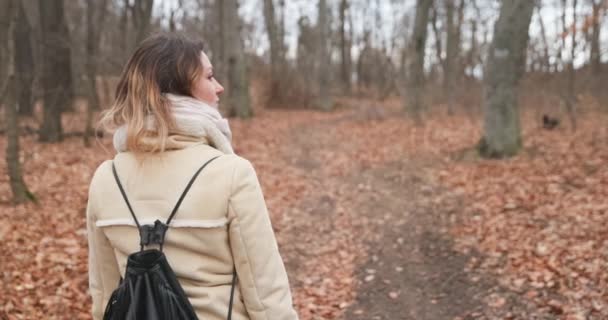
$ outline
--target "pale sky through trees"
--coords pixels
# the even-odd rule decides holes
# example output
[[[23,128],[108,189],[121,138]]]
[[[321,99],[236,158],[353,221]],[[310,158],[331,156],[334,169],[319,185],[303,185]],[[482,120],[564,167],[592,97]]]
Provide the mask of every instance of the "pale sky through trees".
[[[415,0],[350,0],[355,39],[352,53],[356,59],[359,49],[356,43],[362,36],[365,28],[376,32],[378,36],[373,39],[374,46],[381,46],[380,38],[388,46],[395,37],[397,46],[401,47],[407,39],[407,35],[399,36],[403,31],[401,27],[405,22],[411,24],[413,15],[415,11]],[[240,13],[245,22],[253,29],[245,48],[253,50],[261,56],[267,51],[268,47],[262,11],[263,4],[261,0],[240,0]],[[285,0],[285,16],[286,42],[288,46],[288,56],[294,58],[298,32],[298,19],[303,16],[307,16],[311,25],[316,22],[317,10],[316,1],[308,0]],[[495,0],[477,0],[480,11],[480,16],[469,5],[465,11],[462,46],[464,50],[468,48],[470,35],[470,21],[475,19],[482,29],[478,34],[479,43],[483,43],[483,29],[487,30],[488,36],[490,40],[494,23],[498,15],[499,2]],[[555,52],[559,49],[561,29],[561,0],[541,0],[541,11],[547,34],[551,58],[555,59]],[[589,48],[585,45],[584,36],[579,30],[579,43],[577,53],[575,57],[575,65],[580,65],[587,60]],[[540,40],[540,24],[536,10],[530,27],[531,45]],[[170,8],[177,6],[177,0],[156,1],[155,15],[159,15],[162,11],[169,12]],[[590,6],[579,0],[577,25],[580,27],[585,17],[591,14]],[[428,60],[429,64],[435,63],[433,32],[429,32],[427,44]],[[332,6],[332,13],[334,17],[332,28],[337,25],[337,0],[327,2]],[[602,23],[601,43],[608,43],[608,25]],[[568,25],[572,23],[572,8],[568,7],[566,19]],[[563,54],[564,59],[569,60],[570,53],[567,47]],[[602,49],[602,60],[606,60],[606,45]],[[378,3],[380,7],[380,16],[376,17],[376,7]],[[185,8],[189,15],[193,15],[193,8]],[[280,8],[277,4],[275,9],[280,16]],[[570,47],[570,38],[567,38],[567,46]],[[411,31],[411,25],[406,28]]]

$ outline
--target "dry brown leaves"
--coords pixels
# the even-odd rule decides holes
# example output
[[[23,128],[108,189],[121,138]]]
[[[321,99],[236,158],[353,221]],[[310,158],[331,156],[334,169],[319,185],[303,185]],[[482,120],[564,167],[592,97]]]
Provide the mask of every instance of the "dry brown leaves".
[[[3,289],[0,293],[0,319],[90,319],[90,300],[88,296],[87,247],[84,215],[89,181],[97,165],[114,154],[109,136],[100,140],[101,144],[89,149],[83,148],[81,137],[71,137],[59,144],[38,144],[32,135],[21,138],[22,160],[26,183],[38,199],[39,205],[30,203],[14,207],[10,203],[10,191],[5,163],[0,166],[3,174],[0,178],[0,217],[3,222],[0,228],[2,279]],[[301,111],[260,113],[253,121],[231,120],[236,152],[253,162],[261,182],[280,246],[283,240],[281,232],[290,222],[289,218],[282,214],[283,208],[295,206],[306,193],[314,192],[313,183],[305,171],[293,168],[283,160],[290,147],[285,141],[291,128],[325,119],[331,119],[332,115]],[[338,299],[346,300],[342,296],[353,294],[350,277],[344,277],[342,264],[353,265],[352,255],[344,251],[341,256],[344,260],[339,264],[334,261],[323,262],[322,257],[304,269],[305,273],[317,275],[324,281],[322,287],[315,284],[302,288],[303,295],[295,295],[295,304],[304,315],[310,307],[323,314],[332,315],[343,306],[328,306],[327,292],[331,292]],[[81,115],[68,114],[64,118],[64,126],[68,132],[81,130]],[[349,247],[356,251],[356,246],[345,245],[337,236],[335,241],[329,245],[333,248]],[[6,140],[3,136],[0,142],[0,155],[4,158]],[[326,253],[329,260],[334,256]]]
[[[582,115],[576,134],[569,130],[543,131],[529,115],[524,116],[525,151],[519,156],[502,162],[474,159],[454,160],[453,155],[475,144],[480,134],[480,120],[464,116],[449,117],[437,115],[418,128],[402,117],[389,115],[399,108],[396,101],[383,106],[388,116],[369,118],[363,113],[342,111],[330,114],[301,111],[281,111],[263,112],[251,121],[231,120],[237,152],[253,162],[261,180],[280,245],[294,218],[283,214],[284,208],[294,207],[303,198],[322,190],[337,203],[339,230],[318,251],[318,257],[301,268],[302,275],[289,275],[302,280],[302,287],[294,291],[295,302],[302,319],[334,319],[352,300],[356,291],[353,279],[355,265],[365,257],[363,242],[366,235],[356,233],[364,222],[356,221],[348,202],[349,195],[342,186],[312,179],[306,171],[286,162],[284,155],[291,152],[288,138],[291,127],[327,121],[326,138],[342,143],[338,151],[327,150],[313,154],[324,164],[323,174],[329,177],[343,177],[358,170],[417,155],[430,155],[441,161],[429,172],[453,193],[464,198],[468,205],[452,231],[459,250],[480,250],[486,258],[471,261],[470,268],[480,268],[498,276],[504,284],[557,315],[572,319],[582,319],[591,315],[600,318],[608,318],[608,235],[606,227],[608,220],[608,131],[605,125],[605,115],[596,112]],[[14,207],[9,204],[10,193],[5,163],[0,166],[0,242],[3,289],[0,293],[0,319],[90,319],[87,291],[87,255],[84,215],[89,179],[97,165],[112,154],[109,137],[101,140],[108,153],[98,148],[84,149],[80,138],[73,137],[60,144],[44,145],[36,143],[31,135],[21,139],[25,181],[39,199],[40,205],[27,204]],[[68,130],[81,130],[78,116],[67,115],[65,123]],[[0,139],[0,154],[4,158],[5,140]],[[316,244],[312,238],[300,245]]]
[[[585,114],[579,121],[579,129],[575,134],[569,130],[548,131],[529,126],[524,137],[525,149],[520,156],[506,161],[482,161],[451,163],[439,174],[440,179],[458,193],[467,197],[470,203],[469,214],[463,216],[461,225],[453,230],[462,251],[475,248],[489,256],[480,266],[501,276],[504,284],[518,291],[523,291],[541,307],[549,309],[552,313],[569,319],[608,318],[608,235],[606,227],[608,220],[608,131],[605,124],[606,114]]]

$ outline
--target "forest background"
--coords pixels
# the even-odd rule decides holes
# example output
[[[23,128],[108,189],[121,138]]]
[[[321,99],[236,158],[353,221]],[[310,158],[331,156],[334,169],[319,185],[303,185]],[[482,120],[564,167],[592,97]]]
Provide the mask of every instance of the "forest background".
[[[231,121],[236,151],[253,162],[263,186],[277,237],[291,280],[295,304],[302,319],[608,319],[608,201],[608,89],[608,26],[605,22],[608,0],[317,0],[95,0],[0,0],[0,154],[4,160],[0,165],[0,262],[1,270],[0,319],[90,319],[84,211],[90,177],[99,163],[113,156],[111,134],[95,125],[101,111],[112,105],[113,91],[126,60],[140,41],[155,32],[181,32],[204,41],[220,82],[226,87],[220,109]]]

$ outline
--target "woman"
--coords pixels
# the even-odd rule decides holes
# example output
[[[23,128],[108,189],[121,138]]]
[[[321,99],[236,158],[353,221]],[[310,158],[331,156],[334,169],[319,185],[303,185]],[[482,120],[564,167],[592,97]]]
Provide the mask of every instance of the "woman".
[[[101,319],[108,300],[124,274],[128,256],[140,249],[140,236],[134,220],[117,184],[119,179],[138,221],[143,225],[166,220],[189,180],[202,164],[215,157],[219,156],[201,171],[180,206],[166,233],[163,250],[169,263],[199,319],[226,319],[231,292],[234,269],[237,276],[231,319],[297,320],[284,266],[280,256],[258,179],[250,162],[234,154],[230,143],[231,134],[227,121],[221,117],[217,109],[222,87],[214,77],[212,66],[200,43],[175,34],[164,34],[151,37],[142,42],[125,67],[116,91],[116,102],[103,116],[101,124],[116,129],[113,142],[118,152],[114,159],[103,162],[96,171],[90,186],[87,214],[89,249],[89,275],[94,319]],[[112,168],[114,164],[117,175],[115,180]]]

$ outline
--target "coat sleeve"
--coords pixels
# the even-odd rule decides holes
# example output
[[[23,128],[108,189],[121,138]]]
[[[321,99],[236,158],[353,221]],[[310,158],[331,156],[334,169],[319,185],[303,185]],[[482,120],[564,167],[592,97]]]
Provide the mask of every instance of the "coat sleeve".
[[[117,287],[120,280],[120,275],[115,255],[109,241],[106,237],[102,230],[95,225],[97,207],[95,201],[95,188],[94,186],[96,178],[94,177],[89,190],[89,196],[87,205],[86,218],[87,232],[89,252],[88,258],[89,276],[89,290],[92,297],[92,315],[94,320],[101,320],[108,300],[113,291]]]
[[[234,258],[240,288],[248,314],[252,320],[295,320],[299,318],[292,304],[292,298],[285,268],[280,255],[263,195],[256,173],[250,162],[239,157],[233,175],[232,187],[228,208],[230,243]]]

